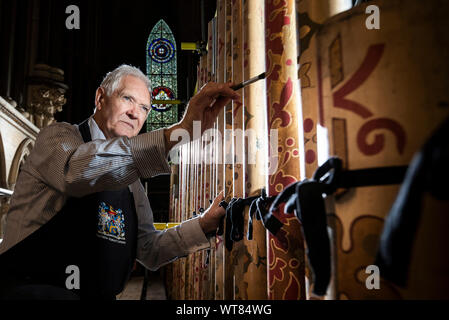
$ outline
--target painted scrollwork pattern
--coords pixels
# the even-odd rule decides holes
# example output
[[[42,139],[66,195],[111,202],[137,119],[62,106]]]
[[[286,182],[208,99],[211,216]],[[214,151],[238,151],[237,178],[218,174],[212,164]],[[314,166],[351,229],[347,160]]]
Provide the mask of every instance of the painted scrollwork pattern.
[[[265,2],[266,40],[267,100],[268,130],[273,129],[278,130],[278,149],[271,152],[276,152],[279,160],[277,169],[269,178],[269,195],[275,195],[282,191],[286,186],[300,178],[299,163],[298,114],[297,104],[299,96],[296,85],[297,77],[297,60],[295,14],[295,0],[274,0]],[[281,205],[277,216],[285,225],[275,237],[269,233],[267,246],[268,262],[269,269],[268,274],[269,299],[286,299],[290,300],[305,299],[304,248],[300,224],[295,216],[282,214],[283,209]]]

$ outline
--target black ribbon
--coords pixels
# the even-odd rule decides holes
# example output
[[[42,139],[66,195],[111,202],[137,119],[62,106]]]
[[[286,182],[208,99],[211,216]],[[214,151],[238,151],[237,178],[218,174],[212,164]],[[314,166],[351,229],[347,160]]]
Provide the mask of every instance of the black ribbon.
[[[421,220],[424,213],[423,208],[424,194],[430,194],[435,200],[449,201],[449,174],[447,168],[449,160],[449,117],[435,130],[419,151],[414,155],[398,195],[388,215],[386,216],[375,263],[379,268],[383,277],[401,287],[406,287],[409,276],[413,249],[416,244],[416,234]],[[448,255],[444,252],[434,252],[430,251],[428,256],[439,255],[443,259]],[[437,234],[432,234],[432,241],[440,241]],[[448,214],[440,209],[438,213],[444,216]],[[440,218],[441,220],[435,223],[444,223],[445,218]]]
[[[266,190],[262,188],[261,196],[260,196],[253,200],[250,206],[249,213],[248,226],[247,237],[248,241],[253,239],[253,218],[255,214],[257,220],[261,220],[264,226],[268,231],[274,235],[282,228],[283,224],[274,216],[269,213],[269,207],[271,203],[276,197],[267,197]]]
[[[325,295],[330,279],[331,272],[330,249],[330,244],[327,229],[325,203],[322,195],[329,188],[325,184],[312,180],[305,180],[290,185],[281,192],[275,200],[270,208],[270,215],[277,209],[281,203],[286,202],[284,212],[287,213],[294,211],[298,219],[301,221],[304,237],[307,244],[307,253],[312,271],[314,280],[313,292],[318,295]]]
[[[268,209],[271,202],[276,197],[267,197],[264,189],[263,188],[261,196],[254,196],[246,198],[232,198],[228,205],[227,201],[222,201],[219,205],[226,209],[226,215],[222,219],[216,234],[220,236],[225,232],[225,247],[231,252],[234,243],[242,240],[244,236],[244,210],[246,206],[250,206],[249,215],[247,236],[248,240],[252,240],[253,224],[252,220],[255,213],[258,220],[261,220],[265,228],[275,235],[277,232],[283,225],[276,217],[268,214]],[[224,220],[226,220],[226,230],[224,227]]]
[[[232,250],[233,243],[237,242],[242,240],[244,235],[244,211],[245,207],[250,205],[258,196],[243,198],[233,198],[227,207],[226,212],[227,221],[226,228],[225,243],[226,247],[229,251]]]
[[[245,207],[251,205],[251,203],[258,198],[258,196],[255,196],[243,199],[241,198],[236,199],[236,198],[232,199],[230,204],[228,207],[227,211],[229,211],[231,215],[232,226],[231,229],[231,239],[236,242],[243,240],[244,228],[244,211]]]
[[[220,223],[218,229],[216,233],[216,235],[222,236],[224,232],[224,221],[227,217],[226,216],[221,218]],[[221,207],[225,209],[226,210],[228,206],[228,203],[224,200],[219,203],[219,207]]]

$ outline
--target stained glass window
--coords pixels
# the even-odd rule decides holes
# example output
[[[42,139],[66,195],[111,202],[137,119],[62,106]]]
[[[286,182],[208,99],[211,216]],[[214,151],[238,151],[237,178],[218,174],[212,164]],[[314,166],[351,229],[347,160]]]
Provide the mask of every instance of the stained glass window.
[[[175,100],[177,96],[177,61],[176,54],[177,52],[175,39],[171,30],[162,18],[153,28],[148,38],[146,55],[147,59],[147,74],[152,84],[153,89],[152,96],[152,100]],[[147,131],[151,131],[171,125],[178,122],[178,106],[169,104],[153,104],[147,120]]]

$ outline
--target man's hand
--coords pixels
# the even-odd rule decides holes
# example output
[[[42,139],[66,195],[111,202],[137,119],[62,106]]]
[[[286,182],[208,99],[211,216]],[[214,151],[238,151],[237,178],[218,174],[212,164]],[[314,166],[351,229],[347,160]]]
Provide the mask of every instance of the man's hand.
[[[223,190],[214,200],[210,207],[200,216],[199,221],[201,227],[206,235],[207,234],[214,232],[218,229],[220,222],[221,218],[225,217],[226,211],[223,207],[219,206],[220,202],[224,199]]]
[[[221,110],[232,100],[240,100],[240,95],[230,88],[234,83],[219,83],[209,82],[190,100],[183,118],[179,123],[165,130],[166,149],[167,153],[178,141],[170,141],[170,137],[172,130],[181,129],[187,130],[192,140],[193,130],[193,121],[200,121],[201,125],[201,134],[206,130],[212,128]]]

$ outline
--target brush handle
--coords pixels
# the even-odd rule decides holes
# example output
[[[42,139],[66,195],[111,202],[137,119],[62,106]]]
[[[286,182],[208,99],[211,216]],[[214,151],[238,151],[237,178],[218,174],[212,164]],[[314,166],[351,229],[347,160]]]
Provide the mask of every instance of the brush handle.
[[[243,88],[250,84],[251,84],[257,81],[265,78],[265,73],[263,73],[259,75],[243,82],[233,86],[230,88],[233,89],[235,91]]]
[[[240,83],[236,85],[231,87],[232,90],[236,91],[243,88],[245,86],[243,81],[242,83]]]

